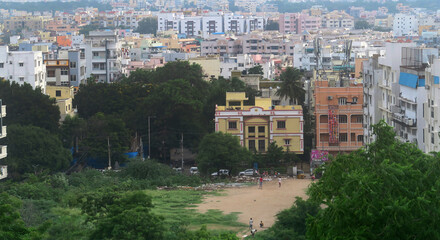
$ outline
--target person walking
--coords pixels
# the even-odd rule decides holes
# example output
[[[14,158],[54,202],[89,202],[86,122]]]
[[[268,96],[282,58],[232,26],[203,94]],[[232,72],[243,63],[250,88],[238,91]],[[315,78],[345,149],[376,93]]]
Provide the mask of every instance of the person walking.
[[[278,177],[279,189],[281,186],[281,177]]]
[[[259,189],[262,189],[263,181],[262,175],[261,177],[260,175],[259,182]]]
[[[249,221],[249,226],[252,231],[253,228],[253,220],[251,217]]]
[[[260,222],[260,228],[263,228],[264,226],[264,224],[261,220]]]

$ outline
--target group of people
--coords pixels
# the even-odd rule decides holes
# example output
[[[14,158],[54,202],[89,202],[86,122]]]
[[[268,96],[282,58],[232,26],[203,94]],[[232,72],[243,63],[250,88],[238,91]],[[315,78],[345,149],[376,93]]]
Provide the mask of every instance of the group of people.
[[[259,189],[262,189],[263,183],[263,178],[264,177],[260,176],[258,182],[259,180]],[[281,177],[278,176],[278,183],[280,189],[281,186],[281,181],[282,183]]]
[[[254,229],[253,226],[253,220],[254,219],[250,218],[249,223],[249,225],[252,236],[254,236],[257,231],[257,229]],[[260,221],[260,228],[263,228],[264,226],[264,225],[263,221]]]

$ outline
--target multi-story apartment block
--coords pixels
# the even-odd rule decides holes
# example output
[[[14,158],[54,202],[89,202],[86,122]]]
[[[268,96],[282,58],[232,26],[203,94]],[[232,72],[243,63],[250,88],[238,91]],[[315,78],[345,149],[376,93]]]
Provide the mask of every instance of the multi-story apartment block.
[[[327,14],[322,17],[322,27],[327,28],[333,29],[336,28],[344,28],[353,29],[354,27],[354,18],[343,11],[334,11]]]
[[[32,31],[39,30],[44,30],[46,26],[46,25],[51,19],[51,18],[44,16],[14,16],[4,21],[5,28],[11,30],[27,29]]]
[[[0,180],[6,178],[7,176],[7,166],[1,164],[1,160],[7,157],[7,146],[3,145],[0,145]],[[6,126],[3,125],[3,118],[6,117],[6,106],[4,105],[2,105],[2,101],[0,98],[0,139],[5,138],[7,135],[7,130]]]
[[[240,15],[235,15],[232,13],[228,13],[224,15],[224,31],[228,33],[242,33],[246,31],[245,24],[246,26],[246,24],[244,16]]]
[[[207,35],[215,33],[223,32],[223,16],[221,15],[207,15],[202,17],[202,28],[203,34],[207,36]]]
[[[315,105],[314,113],[316,121],[316,150],[327,151],[331,154],[335,154],[354,151],[363,146],[364,139],[363,120],[363,98],[362,93],[363,89],[362,85],[348,79],[340,80],[339,74],[335,72],[335,75],[328,75],[328,80],[315,79],[314,86],[313,100]]]
[[[69,69],[70,77],[69,81],[71,86],[75,87],[79,87],[81,84],[85,84],[86,82],[87,77],[86,72],[86,64],[85,49],[79,49],[75,50],[69,50],[68,53]]]
[[[419,25],[418,19],[415,15],[405,14],[396,14],[394,18],[393,25],[393,30],[394,36],[404,36],[408,35],[417,34],[418,29]]]
[[[244,106],[244,101],[247,100],[244,92],[238,92],[234,93],[228,92],[226,95],[226,106],[217,106],[215,113],[215,128],[216,132],[224,132],[239,137],[241,145],[252,151],[264,153],[266,152],[270,143],[274,142],[279,146],[283,147],[284,151],[290,151],[299,154],[303,154],[304,150],[303,127],[303,114],[302,107],[297,105],[273,106],[271,98],[264,98],[256,97],[254,106]]]
[[[183,19],[183,15],[182,14],[170,13],[159,13],[158,16],[158,32],[173,30],[179,32],[180,19]]]
[[[313,30],[317,30],[321,27],[322,23],[320,17],[315,17],[304,14],[296,13],[283,13],[285,14],[280,14],[279,21],[279,31],[282,33],[292,33],[299,34],[305,31]]]
[[[423,116],[425,123],[425,127],[423,133],[423,141],[425,149],[425,152],[440,152],[440,59],[434,59],[429,67],[425,69],[425,86],[427,94],[425,103],[423,103]]]
[[[9,51],[8,46],[0,46],[0,77],[8,80],[12,82],[16,82],[20,84],[28,83],[34,88],[40,88],[43,93],[45,93],[46,81],[46,67],[43,61],[43,57],[41,52],[25,51]]]
[[[180,21],[180,32],[186,34],[186,36],[190,37],[194,36],[198,36],[201,34],[202,28],[202,18],[200,17],[186,17]]]
[[[85,40],[85,54],[87,66],[86,71],[86,79],[90,76],[94,76],[97,82],[103,82],[110,83],[116,81],[121,75],[121,43],[118,38],[115,32],[111,31],[93,31],[89,33],[89,36]]]
[[[388,125],[395,127],[395,123],[393,120],[393,113],[398,111],[397,107],[398,98],[400,94],[400,87],[398,81],[400,74],[400,67],[402,64],[402,49],[405,47],[415,47],[415,43],[386,43],[386,56],[380,57],[377,55],[363,63],[364,99],[364,127],[365,143],[369,144],[375,141],[371,126],[378,123],[380,120],[384,120]]]
[[[47,85],[58,86],[68,86],[70,85],[69,78],[70,73],[69,72],[69,63],[68,59],[57,59],[53,60],[44,60],[44,62],[46,66],[46,81]]]
[[[56,99],[57,106],[59,107],[60,113],[60,119],[61,123],[66,117],[67,116],[73,117],[75,113],[75,111],[73,105],[74,91],[74,87],[72,86],[47,86],[46,93],[49,96]]]

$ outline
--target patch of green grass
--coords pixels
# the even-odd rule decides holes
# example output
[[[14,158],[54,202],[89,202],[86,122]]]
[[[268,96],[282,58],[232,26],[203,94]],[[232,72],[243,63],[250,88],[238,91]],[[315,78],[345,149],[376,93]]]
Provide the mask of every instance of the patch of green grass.
[[[235,230],[246,225],[237,221],[239,213],[224,214],[218,210],[209,210],[205,213],[198,212],[194,207],[202,202],[203,197],[207,195],[217,195],[222,193],[216,192],[209,192],[189,190],[173,190],[169,191],[147,190],[146,192],[151,196],[154,204],[153,212],[164,217],[165,219],[165,224],[169,226],[178,225],[185,225],[192,229],[197,229],[204,225],[215,225],[214,229],[220,229]]]

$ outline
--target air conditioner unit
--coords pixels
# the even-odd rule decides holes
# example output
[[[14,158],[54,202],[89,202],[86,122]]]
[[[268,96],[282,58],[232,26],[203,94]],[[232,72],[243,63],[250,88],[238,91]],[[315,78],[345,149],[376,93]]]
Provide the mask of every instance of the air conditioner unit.
[[[332,100],[334,98],[332,96],[328,96],[328,100]]]
[[[425,85],[425,88],[426,90],[430,90],[430,86],[429,85]]]
[[[414,120],[412,119],[408,119],[408,125],[411,126],[414,124]]]

